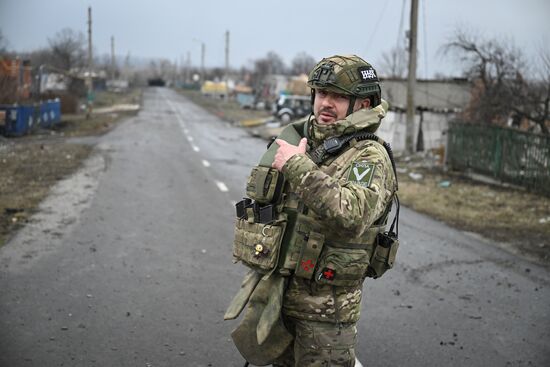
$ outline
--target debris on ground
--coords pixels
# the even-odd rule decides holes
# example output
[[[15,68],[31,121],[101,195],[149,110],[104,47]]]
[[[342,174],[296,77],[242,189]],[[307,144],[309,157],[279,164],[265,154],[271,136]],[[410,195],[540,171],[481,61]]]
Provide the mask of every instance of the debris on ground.
[[[415,172],[410,172],[408,175],[410,178],[416,181],[423,179],[423,175],[419,173]]]

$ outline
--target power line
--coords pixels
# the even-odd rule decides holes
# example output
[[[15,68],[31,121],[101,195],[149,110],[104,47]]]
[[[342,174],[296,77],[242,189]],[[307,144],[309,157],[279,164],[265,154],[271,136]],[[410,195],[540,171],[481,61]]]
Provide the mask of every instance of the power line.
[[[368,54],[368,51],[372,41],[374,38],[376,34],[381,20],[383,19],[385,11],[387,7],[388,1],[384,1],[384,6],[374,28],[374,30],[371,34],[371,36],[368,41],[366,49],[366,54]]]
[[[400,43],[403,36],[403,31],[404,15],[406,4],[406,0],[403,0],[402,5],[400,21],[398,30],[397,34],[396,47],[398,50],[400,47]]]

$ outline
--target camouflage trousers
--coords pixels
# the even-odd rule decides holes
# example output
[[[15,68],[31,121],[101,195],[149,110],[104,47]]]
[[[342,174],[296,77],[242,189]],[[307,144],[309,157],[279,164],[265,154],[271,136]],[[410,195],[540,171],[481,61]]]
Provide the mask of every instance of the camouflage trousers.
[[[353,367],[355,364],[355,349],[357,330],[356,323],[339,324],[335,323],[302,320],[288,317],[284,317],[285,325],[290,332],[295,336],[294,340],[284,353],[273,365],[279,367]]]

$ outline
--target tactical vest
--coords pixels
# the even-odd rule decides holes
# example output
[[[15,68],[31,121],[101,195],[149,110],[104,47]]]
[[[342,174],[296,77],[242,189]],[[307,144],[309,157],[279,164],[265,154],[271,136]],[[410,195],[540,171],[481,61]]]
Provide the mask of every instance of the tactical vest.
[[[397,239],[388,241],[388,236],[384,232],[391,203],[381,218],[377,222],[358,237],[343,239],[326,231],[322,223],[313,211],[309,211],[294,193],[290,192],[289,184],[285,182],[282,173],[271,167],[278,144],[272,144],[248,177],[246,191],[248,197],[236,204],[237,215],[233,248],[233,258],[260,273],[268,275],[274,273],[284,276],[292,275],[315,281],[320,284],[328,284],[336,286],[358,286],[366,276],[377,278],[393,266],[398,245]],[[334,168],[349,164],[349,157],[364,146],[367,141],[359,141],[353,146],[346,147],[338,154],[318,164],[320,169],[329,174]],[[296,146],[304,134],[305,122],[288,125],[278,137]]]

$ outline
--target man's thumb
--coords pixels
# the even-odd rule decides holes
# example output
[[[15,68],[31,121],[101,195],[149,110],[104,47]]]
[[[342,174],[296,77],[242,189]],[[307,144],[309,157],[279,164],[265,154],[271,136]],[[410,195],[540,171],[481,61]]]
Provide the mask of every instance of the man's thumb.
[[[307,138],[302,138],[299,143],[298,147],[304,151],[305,153],[307,146]]]

